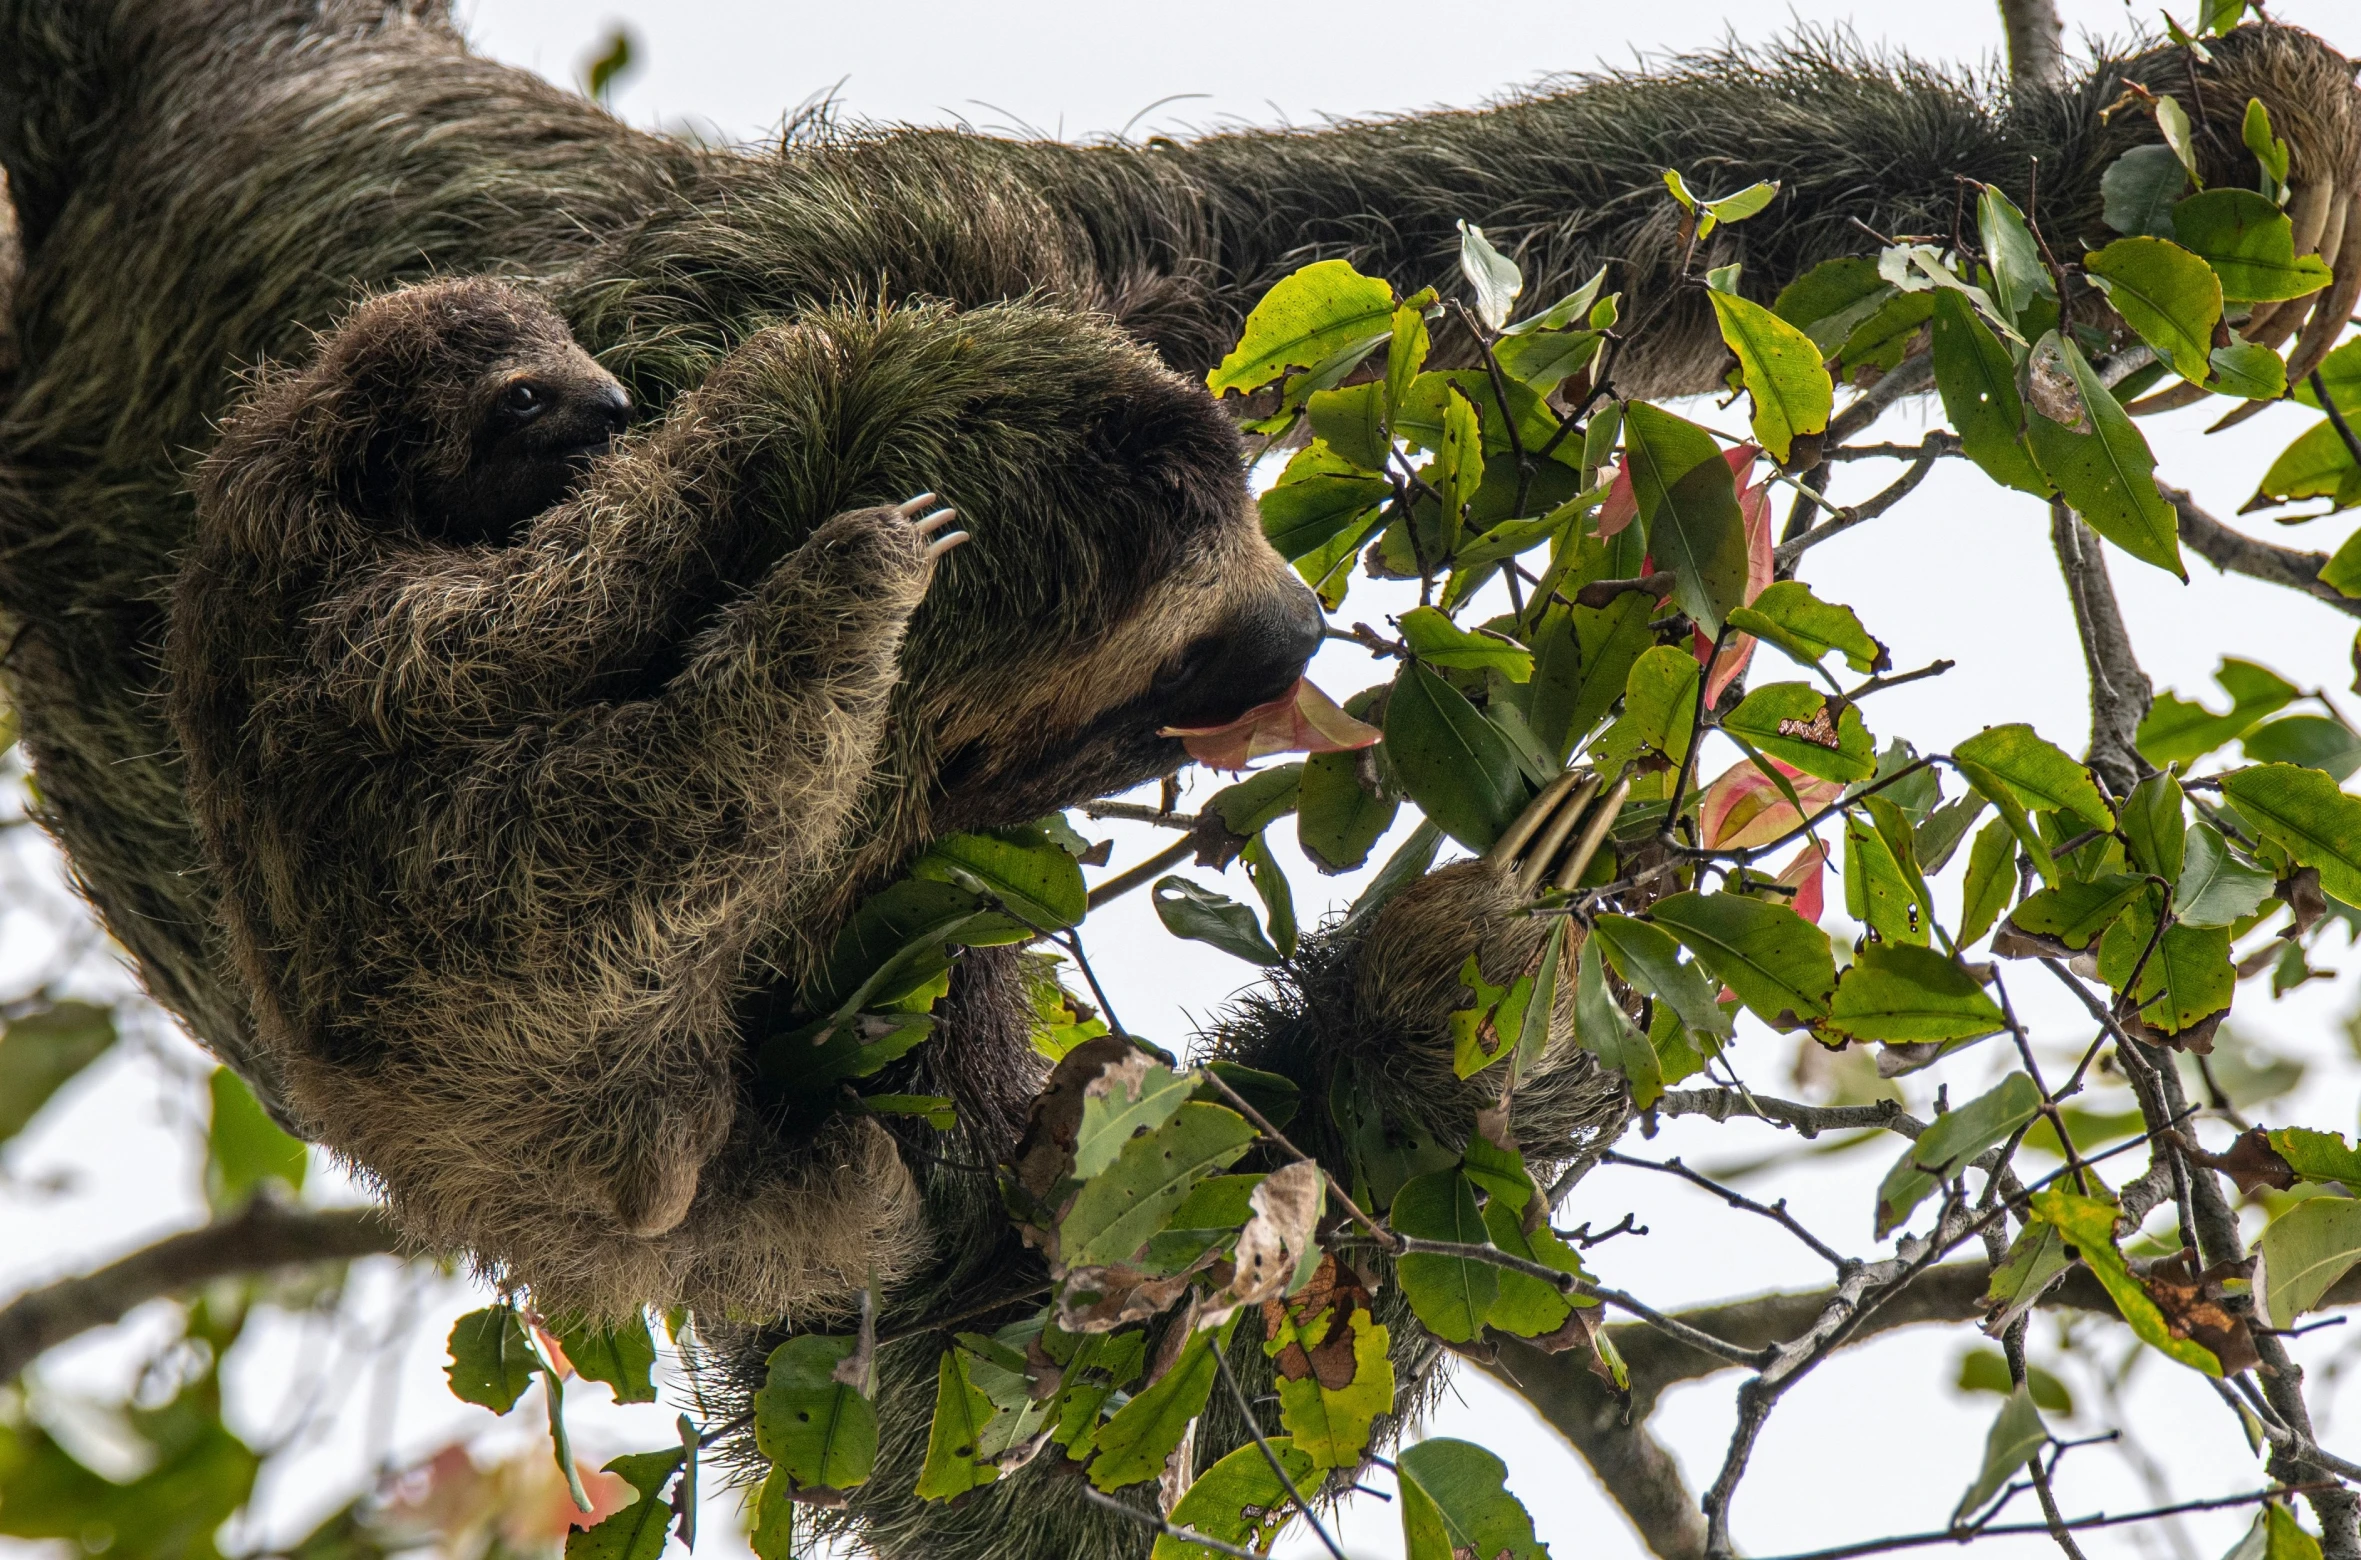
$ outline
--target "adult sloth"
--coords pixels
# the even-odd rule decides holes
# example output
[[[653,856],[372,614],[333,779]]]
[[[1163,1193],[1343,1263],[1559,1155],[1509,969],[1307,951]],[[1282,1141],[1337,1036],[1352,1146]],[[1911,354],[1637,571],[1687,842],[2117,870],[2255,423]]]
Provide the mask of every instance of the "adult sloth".
[[[2097,230],[2099,173],[2144,132],[2132,115],[2099,122],[2127,74],[2176,91],[2191,67],[2177,50],[2006,101],[1930,72],[1814,53],[1692,61],[1656,75],[1588,79],[1483,112],[1155,145],[1078,147],[933,132],[821,134],[753,155],[694,148],[629,130],[573,96],[468,54],[438,7],[257,0],[0,0],[0,145],[25,252],[10,316],[16,362],[0,421],[0,600],[13,635],[5,673],[56,829],[87,889],[157,995],[276,1101],[284,1080],[224,948],[159,691],[160,598],[192,528],[184,471],[256,360],[299,360],[361,292],[439,274],[493,273],[535,285],[650,417],[663,418],[761,332],[847,312],[845,301],[956,310],[1025,297],[1039,314],[1109,319],[1185,373],[1209,367],[1263,288],[1302,261],[1333,254],[1407,284],[1447,280],[1462,217],[1513,243],[1540,297],[1610,261],[1646,330],[1614,370],[1626,394],[1709,388],[1723,353],[1700,294],[1676,284],[1684,258],[1659,170],[1712,168],[1716,193],[1769,177],[1785,187],[1770,213],[1716,234],[1700,264],[1740,261],[1757,296],[1876,232],[1949,232],[1962,176],[1991,181],[2038,210],[2054,243]],[[1242,689],[1292,671],[1295,594],[1238,505],[1210,551],[1186,525],[1136,527],[1078,502],[998,536],[962,484],[1025,491],[1022,465],[902,473],[873,445],[816,441],[803,452],[844,509],[941,488],[1004,562],[969,595],[934,589],[912,617],[909,643],[948,646],[941,658],[906,656],[891,715],[916,734],[908,765],[872,777],[859,807],[875,822],[830,897],[795,928],[810,943],[935,834],[1029,817],[1178,763],[1159,726],[1221,716],[1207,685]],[[1316,941],[1297,980],[1241,1022],[1232,1050],[1297,1077],[1319,1101],[1347,1043],[1387,1060],[1440,1041],[1435,994],[1472,940],[1500,967],[1511,873],[1493,863],[1458,869],[1396,904],[1370,938]],[[2348,194],[2361,161],[2350,66],[2300,32],[2255,26],[2211,45],[2197,143],[2209,178],[2244,180],[2236,115],[2256,95],[2293,145],[2299,239],[2328,251],[2361,219]],[[927,1344],[914,1342],[880,1359],[884,1459],[859,1511],[876,1541],[912,1555],[1128,1553],[1138,1532],[1012,1478],[951,1513],[909,1502],[906,1465],[923,1438]],[[974,960],[946,999],[923,1086],[958,1099],[965,1163],[1003,1152],[1032,1087],[1022,994],[1005,958]],[[942,1293],[1013,1276],[990,1189],[931,1163],[917,1178],[942,1248],[888,1298],[911,1318]],[[961,655],[962,628],[1029,624],[1048,592],[1037,655],[1059,669],[1037,721],[988,721],[1000,667]],[[1534,1159],[1564,1158],[1615,1106],[1572,1063],[1515,1123]],[[1059,409],[1069,383],[1015,359],[970,412],[1003,425]],[[869,372],[854,358],[835,404],[895,413],[929,405],[930,381]],[[1227,454],[1198,452],[1179,491],[1202,492]],[[1370,1069],[1415,1097],[1434,1066]],[[2351,305],[2343,290],[2320,303],[2306,346]],[[1407,1324],[1396,1326],[1406,1371],[1432,1358]],[[1210,1459],[1238,1438],[1216,1415],[1198,1447]]]

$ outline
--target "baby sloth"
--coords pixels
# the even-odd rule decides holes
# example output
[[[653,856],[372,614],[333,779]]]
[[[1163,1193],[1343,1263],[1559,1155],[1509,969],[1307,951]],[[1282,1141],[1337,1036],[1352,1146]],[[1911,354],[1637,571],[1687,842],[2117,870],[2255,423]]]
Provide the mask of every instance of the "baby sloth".
[[[310,1132],[376,1179],[410,1232],[429,1242],[502,1235],[497,1210],[524,1210],[534,1249],[596,1252],[621,1232],[652,1239],[681,1224],[739,1109],[731,999],[751,942],[838,866],[855,787],[879,753],[905,625],[943,553],[966,538],[929,496],[829,519],[782,554],[777,517],[744,490],[750,453],[729,420],[730,364],[653,429],[610,450],[630,402],[544,305],[512,287],[474,279],[417,286],[361,303],[303,372],[269,375],[230,420],[197,478],[200,525],[171,602],[171,703],[209,863],[221,878],[223,933],[252,997],[258,1039],[286,1065],[289,1102]],[[864,1182],[878,1222],[907,1221],[907,1182],[853,1126],[813,1165],[774,1173]]]

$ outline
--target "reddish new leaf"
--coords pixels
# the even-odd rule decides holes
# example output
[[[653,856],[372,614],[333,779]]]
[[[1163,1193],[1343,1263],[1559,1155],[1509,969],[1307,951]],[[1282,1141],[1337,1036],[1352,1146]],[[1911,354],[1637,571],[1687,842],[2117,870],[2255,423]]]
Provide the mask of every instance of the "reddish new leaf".
[[[1239,771],[1256,759],[1289,752],[1324,753],[1363,749],[1381,740],[1381,731],[1348,715],[1305,677],[1287,692],[1220,726],[1195,728],[1162,728],[1158,735],[1182,738],[1189,755],[1210,767]]]

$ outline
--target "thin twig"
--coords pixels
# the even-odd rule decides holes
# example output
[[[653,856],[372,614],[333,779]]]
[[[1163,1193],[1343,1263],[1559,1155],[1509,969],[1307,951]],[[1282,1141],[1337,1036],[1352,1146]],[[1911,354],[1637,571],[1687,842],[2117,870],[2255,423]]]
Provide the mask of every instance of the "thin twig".
[[[1184,837],[1135,866],[1091,890],[1087,902],[1089,909],[1095,910],[1153,880],[1191,856],[1196,849],[1194,838]]]
[[[1081,804],[1080,811],[1094,819],[1112,819],[1145,823],[1161,827],[1185,830],[1193,829],[1199,820],[1196,814],[1171,812],[1143,804],[1114,801],[1093,801]]]
[[[2361,465],[2361,437],[2357,437],[2327,389],[2321,372],[2316,367],[2309,377],[2309,383],[2320,402],[2323,411],[2356,465]]]
[[[1155,1530],[1160,1536],[1203,1547],[1236,1560],[1265,1560],[1254,1552],[1201,1533],[1190,1527],[1174,1524],[1162,1515],[1129,1505],[1082,1483],[1077,1486],[1085,1498],[1092,1503]]]
[[[1720,1197],[1732,1208],[1753,1213],[1778,1223],[1842,1273],[1856,1262],[1829,1247],[1792,1216],[1784,1199],[1768,1205],[1757,1202],[1689,1167],[1679,1157],[1659,1162],[1608,1151],[1601,1162],[1672,1174]]]
[[[1791,541],[1781,543],[1774,551],[1774,573],[1783,578],[1790,576],[1804,552],[1837,535],[1882,515],[1908,496],[1922,482],[1945,451],[1939,447],[1927,449],[1891,484],[1860,504],[1832,509],[1828,519]],[[1928,444],[1934,446],[1937,436],[1929,435]]]
[[[1255,1443],[1291,1501],[1335,1560],[1347,1560],[1344,1552],[1298,1489],[1281,1460],[1266,1438],[1253,1408],[1236,1379],[1227,1359],[1221,1338],[1217,1335],[1212,1344],[1212,1350],[1219,1374],[1233,1398]]]
[[[2046,1535],[2052,1531],[2049,1522],[1997,1524],[1968,1531],[1945,1529],[1893,1537],[1774,1557],[1769,1560],[1849,1560],[1853,1557],[1946,1543],[1962,1543],[1993,1536]],[[2128,1525],[2186,1513],[2231,1508],[2279,1499],[2297,1493],[2310,1494],[2333,1485],[2310,1483],[2274,1487],[2232,1496],[2176,1503],[2117,1515],[2099,1513],[2061,1523],[2068,1532]]]

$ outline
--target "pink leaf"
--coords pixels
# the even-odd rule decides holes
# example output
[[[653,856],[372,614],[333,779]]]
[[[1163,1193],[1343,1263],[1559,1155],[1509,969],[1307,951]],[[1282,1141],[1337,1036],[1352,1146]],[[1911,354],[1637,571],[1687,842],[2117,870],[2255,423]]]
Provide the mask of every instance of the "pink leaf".
[[[1769,844],[1794,830],[1803,820],[1773,782],[1750,760],[1742,760],[1709,784],[1699,800],[1699,828],[1701,841],[1710,849],[1745,849]],[[1771,759],[1806,808],[1816,811],[1834,801],[1843,789],[1839,782],[1807,776],[1776,759]]]
[[[1162,728],[1158,735],[1183,738],[1186,750],[1198,761],[1215,768],[1242,772],[1255,759],[1291,752],[1322,753],[1362,749],[1382,740],[1381,731],[1348,715],[1305,677],[1287,692],[1220,726],[1197,728]]]
[[[1639,511],[1627,456],[1618,466],[1609,492],[1599,512],[1594,533],[1602,539],[1616,535],[1637,517]]]
[[[1828,861],[1826,849],[1817,839],[1807,840],[1802,850],[1774,879],[1778,883],[1795,888],[1796,892],[1790,902],[1791,908],[1806,920],[1817,923],[1824,912],[1824,874]]]

